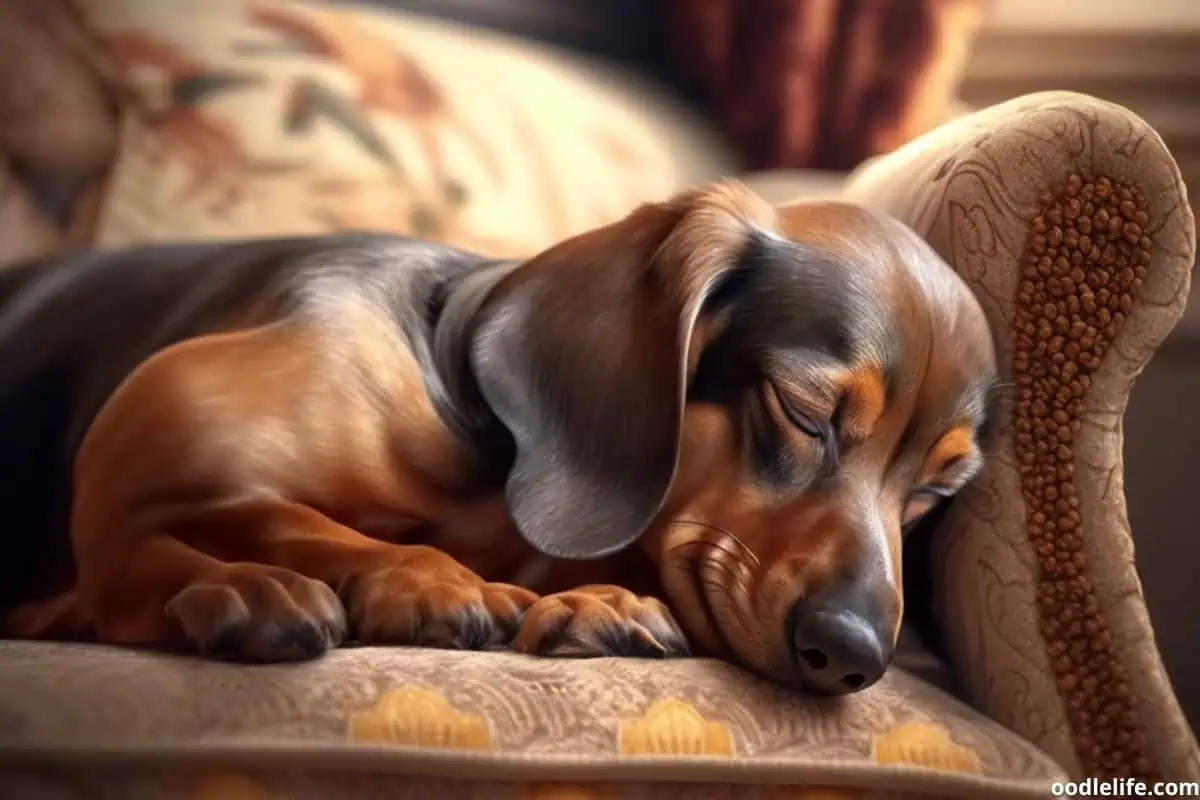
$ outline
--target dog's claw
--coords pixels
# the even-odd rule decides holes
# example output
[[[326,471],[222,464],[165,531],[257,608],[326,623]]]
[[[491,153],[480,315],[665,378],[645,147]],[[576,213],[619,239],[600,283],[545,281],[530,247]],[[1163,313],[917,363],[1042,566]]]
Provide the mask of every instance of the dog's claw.
[[[537,596],[517,586],[488,583],[448,583],[432,584],[404,569],[387,569],[365,575],[349,585],[343,594],[354,638],[363,644],[402,644],[447,649],[480,650],[506,646],[518,630],[525,611]]]
[[[282,662],[306,660],[317,657],[341,644],[346,634],[346,621],[342,607],[335,594],[324,584],[287,570],[259,565],[231,565],[204,580],[186,587],[167,603],[165,613],[174,624],[185,646],[211,658],[243,662]]]
[[[514,650],[540,656],[584,658],[599,657],[624,657],[662,659],[690,656],[690,648],[681,630],[664,604],[656,599],[638,596],[621,587],[586,587],[543,597],[528,609],[520,629],[512,644]]]

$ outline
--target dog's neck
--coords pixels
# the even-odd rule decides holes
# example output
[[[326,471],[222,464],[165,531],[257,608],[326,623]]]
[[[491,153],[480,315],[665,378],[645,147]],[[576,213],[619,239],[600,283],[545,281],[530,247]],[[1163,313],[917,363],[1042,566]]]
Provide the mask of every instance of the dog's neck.
[[[464,274],[448,279],[438,290],[438,298],[433,309],[430,345],[433,371],[436,377],[437,393],[444,396],[434,399],[445,422],[467,447],[485,478],[501,479],[511,464],[513,457],[513,442],[507,430],[488,405],[476,383],[472,358],[472,351],[479,313],[497,284],[521,265],[519,261],[484,262]]]

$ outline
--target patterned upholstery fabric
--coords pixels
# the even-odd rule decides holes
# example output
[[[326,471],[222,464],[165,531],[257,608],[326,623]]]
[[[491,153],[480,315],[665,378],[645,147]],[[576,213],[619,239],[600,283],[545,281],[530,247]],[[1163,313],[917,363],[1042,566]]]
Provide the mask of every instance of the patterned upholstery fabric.
[[[315,233],[348,228],[394,231],[501,256],[528,255],[552,242],[613,220],[632,206],[725,173],[715,135],[645,82],[613,67],[567,58],[548,48],[404,14],[363,7],[264,0],[209,0],[200,5],[184,0],[76,0],[90,27],[113,57],[123,91],[128,97],[119,155],[94,236],[100,244],[113,245],[163,238]]]
[[[731,666],[714,661],[550,660],[508,654],[373,648],[343,650],[310,665],[250,668],[85,646],[0,644],[0,724],[5,732],[0,762],[22,762],[27,769],[5,776],[21,782],[29,798],[64,790],[68,797],[216,797],[216,787],[239,786],[246,796],[272,798],[390,797],[402,785],[414,797],[595,797],[628,796],[691,798],[702,781],[708,797],[732,797],[735,784],[753,783],[760,798],[872,797],[896,791],[928,796],[1043,797],[1063,771],[1034,746],[941,691],[896,669],[877,689],[840,701],[814,703],[762,682]]]

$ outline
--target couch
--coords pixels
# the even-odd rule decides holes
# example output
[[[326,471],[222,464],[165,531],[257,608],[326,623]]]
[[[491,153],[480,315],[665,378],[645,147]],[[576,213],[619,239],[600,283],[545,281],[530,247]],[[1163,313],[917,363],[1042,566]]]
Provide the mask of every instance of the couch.
[[[1086,778],[1200,781],[1200,752],[1164,671],[1142,597],[1122,491],[1122,413],[1134,379],[1182,313],[1195,257],[1194,222],[1176,164],[1152,128],[1123,108],[1077,93],[1042,93],[966,115],[865,163],[843,181],[777,173],[742,176],[775,201],[833,195],[896,215],[926,238],[975,289],[993,325],[1012,399],[984,475],[906,553],[910,615],[896,669],[869,691],[831,702],[790,695],[729,665],[709,661],[539,660],[511,654],[349,647],[309,664],[247,667],[85,644],[0,641],[0,798],[369,798],[373,797],[674,798],[1046,797],[1055,782]],[[737,170],[715,127],[646,74],[510,35],[380,7],[242,0],[80,0],[0,7],[0,63],[9,58],[0,104],[0,260],[70,248],[157,241],[381,227],[514,257],[621,214],[636,203]]]

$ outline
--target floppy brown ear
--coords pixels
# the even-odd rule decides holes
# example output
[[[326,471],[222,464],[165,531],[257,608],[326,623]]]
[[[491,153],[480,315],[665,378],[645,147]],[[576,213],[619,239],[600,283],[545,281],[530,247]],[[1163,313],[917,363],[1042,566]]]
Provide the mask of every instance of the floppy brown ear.
[[[506,484],[510,516],[523,537],[538,550],[559,558],[598,558],[635,542],[661,509],[676,472],[688,376],[704,343],[697,326],[707,298],[737,268],[756,231],[774,230],[774,210],[739,184],[729,182],[682,194],[664,203],[642,206],[623,220],[563,242],[521,266],[500,283],[483,310],[472,345],[472,364],[481,394],[515,440],[515,460]]]

